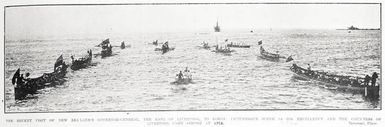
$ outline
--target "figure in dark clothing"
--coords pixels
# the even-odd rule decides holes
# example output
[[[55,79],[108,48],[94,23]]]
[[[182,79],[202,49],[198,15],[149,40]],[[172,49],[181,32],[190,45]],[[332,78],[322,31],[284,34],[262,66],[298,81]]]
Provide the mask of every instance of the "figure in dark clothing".
[[[372,83],[371,81],[372,86],[375,86],[376,85],[376,81],[378,77],[378,74],[375,72],[374,72],[371,79]]]
[[[182,71],[180,71],[180,73],[178,75],[178,80],[181,80],[183,77]]]
[[[24,82],[23,83],[24,78],[22,73],[21,76],[17,78],[17,84],[23,84]]]
[[[364,81],[364,85],[367,86],[368,86],[371,78],[369,75],[366,75]]]

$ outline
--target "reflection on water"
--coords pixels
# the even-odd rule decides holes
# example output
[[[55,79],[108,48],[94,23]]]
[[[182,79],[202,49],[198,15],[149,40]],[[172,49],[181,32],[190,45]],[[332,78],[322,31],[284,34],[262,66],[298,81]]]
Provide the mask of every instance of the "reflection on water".
[[[253,33],[239,32],[214,34],[177,33],[164,35],[154,34],[124,37],[109,37],[113,45],[119,45],[122,40],[133,47],[121,50],[121,48],[113,48],[114,56],[101,59],[97,57],[93,59],[94,66],[76,71],[69,71],[63,84],[41,90],[39,93],[19,103],[15,103],[11,81],[13,73],[20,67],[23,72],[31,72],[32,77],[39,76],[45,72],[50,72],[57,57],[62,53],[66,63],[70,63],[69,56],[73,54],[77,57],[85,56],[87,49],[92,49],[95,54],[101,50],[94,46],[100,42],[101,38],[89,39],[36,40],[6,41],[5,46],[5,68],[6,112],[87,111],[154,110],[185,110],[242,109],[367,109],[380,108],[378,102],[365,99],[362,95],[326,87],[314,82],[294,78],[289,68],[292,62],[288,63],[267,61],[258,57],[259,53],[258,41],[263,39],[265,49],[273,52],[277,51],[286,56],[293,55],[294,62],[300,65],[310,63],[315,70],[322,70],[338,74],[361,76],[375,72],[380,72],[380,31],[353,31],[349,34],[345,31],[327,30],[288,30],[286,31],[257,31]],[[235,42],[242,42],[253,45],[251,48],[233,48],[237,51],[229,55],[224,55],[196,47],[205,41],[211,45],[222,44],[225,39]],[[186,85],[171,85],[177,73],[188,66],[192,72],[194,83]],[[153,50],[158,46],[148,45],[151,41],[157,39],[161,41],[169,41],[170,45],[177,48],[165,54]]]

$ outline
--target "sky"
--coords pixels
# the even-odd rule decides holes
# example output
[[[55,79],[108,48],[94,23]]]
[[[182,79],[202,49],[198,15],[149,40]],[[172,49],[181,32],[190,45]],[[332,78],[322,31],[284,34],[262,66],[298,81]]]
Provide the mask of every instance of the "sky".
[[[6,8],[6,17],[5,21],[6,33],[6,37],[16,38],[19,37],[72,34],[89,33],[93,34],[102,33],[132,33],[155,32],[204,31],[212,31],[217,19],[223,31],[234,29],[332,29],[345,28],[352,25],[362,28],[380,28],[380,4],[232,4],[222,5],[208,4],[200,5],[107,5],[67,6],[50,6],[10,7]]]

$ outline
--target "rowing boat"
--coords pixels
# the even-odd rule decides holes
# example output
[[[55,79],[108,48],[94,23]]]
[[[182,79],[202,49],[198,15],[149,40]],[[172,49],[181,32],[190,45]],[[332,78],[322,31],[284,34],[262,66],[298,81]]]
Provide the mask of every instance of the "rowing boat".
[[[286,58],[286,57],[281,55],[277,53],[272,53],[268,52],[261,46],[260,45],[260,50],[261,58],[267,59],[268,60],[276,62],[280,62],[282,58],[283,59],[286,59],[285,62],[289,62],[293,60],[294,59],[290,56]]]
[[[372,98],[378,98],[379,96],[379,85],[369,85],[365,84],[364,79],[364,78],[349,76],[334,75],[326,72],[311,70],[305,69],[300,67],[295,64],[293,64],[290,68],[291,71],[295,73],[295,77],[296,76],[303,79],[315,81],[325,85],[332,86],[341,89],[347,89],[357,91],[363,94],[364,96]]]
[[[241,45],[231,44],[227,44],[227,47],[240,48],[249,48],[252,46],[248,45]]]

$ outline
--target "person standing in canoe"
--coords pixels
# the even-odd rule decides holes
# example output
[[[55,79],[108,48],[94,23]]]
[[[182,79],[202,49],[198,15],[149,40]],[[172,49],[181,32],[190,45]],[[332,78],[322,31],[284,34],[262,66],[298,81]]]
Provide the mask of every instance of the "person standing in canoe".
[[[178,80],[182,80],[183,76],[182,71],[180,71],[180,73],[178,75]]]
[[[371,83],[373,87],[374,86],[376,85],[376,81],[378,77],[378,74],[375,72],[374,72],[371,79],[372,81]]]

